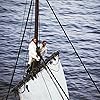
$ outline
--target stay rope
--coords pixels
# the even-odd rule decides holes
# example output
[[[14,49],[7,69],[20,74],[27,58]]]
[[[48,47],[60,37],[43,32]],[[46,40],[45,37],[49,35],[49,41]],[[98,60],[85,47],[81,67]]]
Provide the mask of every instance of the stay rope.
[[[65,91],[63,90],[62,86],[60,84],[52,72],[51,69],[48,67],[48,65],[45,63],[45,61],[44,61],[43,57],[41,56],[41,58],[43,62],[47,68],[46,70],[51,79],[56,87],[59,93],[62,98],[64,100],[64,99],[58,87],[57,86],[56,83],[57,83],[60,88],[67,99],[67,100],[70,100]],[[54,82],[55,79],[56,83]],[[54,77],[52,78],[52,76]],[[47,70],[47,69],[49,69]],[[52,74],[50,75],[50,74]],[[51,75],[53,75],[51,76]],[[54,80],[53,79],[54,78]],[[49,73],[50,72],[50,73]]]
[[[49,70],[46,70],[50,77],[55,86],[59,93],[62,99],[63,100],[64,100],[64,98],[61,93],[58,87],[50,74],[50,73],[48,72],[52,70],[47,71]]]
[[[42,72],[41,71],[41,75],[42,77],[44,82],[48,92],[51,100],[52,100],[52,96],[51,95],[48,87],[44,77],[43,76]]]
[[[24,38],[24,37],[26,30],[28,22],[29,16],[31,9],[31,7],[33,0],[31,0],[30,5],[30,7],[28,13],[27,19],[25,25],[24,31],[22,37],[22,38],[18,52],[17,58],[16,61],[13,72],[10,83],[8,91],[6,98],[6,100],[7,100],[9,95],[12,84],[15,72],[18,61],[21,49]]]
[[[27,0],[26,0],[25,5],[23,17],[22,22],[20,34],[20,38],[21,36],[21,34],[23,30],[23,28],[25,17],[26,8]]]
[[[46,0],[48,5],[53,13],[55,17],[61,28],[66,37],[71,45],[75,53],[79,59],[81,63],[88,75],[95,87],[99,94],[100,94],[100,91],[93,79],[88,71],[86,67],[81,59],[81,58],[76,50],[69,37],[63,27],[56,14],[53,9],[48,0]]]

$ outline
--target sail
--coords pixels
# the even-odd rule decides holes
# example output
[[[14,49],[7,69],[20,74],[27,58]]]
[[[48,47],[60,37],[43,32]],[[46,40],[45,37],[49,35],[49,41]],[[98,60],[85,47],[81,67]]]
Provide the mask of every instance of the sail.
[[[63,97],[63,100],[68,100],[63,92],[56,81],[52,76],[52,75],[48,69],[46,69],[48,70],[44,69],[37,74],[37,78],[36,78],[33,80],[31,79],[20,88],[19,91],[20,100],[61,100]],[[66,82],[64,75],[64,74],[61,63],[60,64],[60,60],[58,54],[55,58],[50,60],[47,64],[47,65],[57,80],[64,91],[66,93],[67,97],[69,97],[68,92],[68,90]],[[28,89],[25,88],[27,87]]]

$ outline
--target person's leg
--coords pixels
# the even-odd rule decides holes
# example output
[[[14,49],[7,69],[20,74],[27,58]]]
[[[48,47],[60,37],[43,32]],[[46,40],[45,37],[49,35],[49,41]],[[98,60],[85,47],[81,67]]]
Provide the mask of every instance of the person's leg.
[[[29,58],[28,64],[31,65],[32,59],[32,57],[30,55]]]
[[[30,74],[31,68],[32,57],[30,55],[29,58],[27,68],[27,73]]]

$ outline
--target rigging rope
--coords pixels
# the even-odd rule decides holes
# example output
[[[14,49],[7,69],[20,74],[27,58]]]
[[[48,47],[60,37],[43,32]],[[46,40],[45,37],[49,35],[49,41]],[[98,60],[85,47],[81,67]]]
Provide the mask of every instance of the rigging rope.
[[[28,13],[27,20],[26,21],[24,30],[22,38],[18,52],[17,58],[16,61],[13,72],[12,76],[9,87],[7,97],[6,95],[6,100],[7,100],[10,92],[11,87],[13,80],[16,68],[18,61],[21,49],[24,38],[24,37],[26,30],[28,22],[29,16],[31,9],[31,7],[33,0],[31,0],[30,7]]]
[[[45,85],[50,96],[50,99],[52,100],[52,99],[49,89],[43,76],[42,72],[41,71],[41,75],[45,84]]]
[[[30,22],[31,20],[30,25],[30,31],[31,33],[33,28],[34,29],[32,26],[33,22],[33,18],[34,10],[34,4],[35,6],[34,2],[35,1],[33,1],[31,13],[31,15]],[[29,38],[30,40],[30,36],[29,34]]]
[[[51,70],[47,71],[49,70],[46,70],[50,77],[52,81],[56,87],[62,99],[63,100],[64,100],[64,98],[61,93],[59,89],[53,79],[49,72]]]
[[[58,81],[50,69],[45,62],[42,56],[40,56],[44,64],[45,64],[46,67],[47,67],[47,69],[46,70],[50,77],[51,78],[55,86],[55,85],[60,95],[60,94],[63,100],[64,100],[62,94],[60,92],[55,82],[54,82],[53,78],[54,78],[61,90],[61,89],[67,99],[70,100]],[[54,77],[52,78],[52,76]],[[47,69],[49,69],[47,70]],[[51,73],[51,75],[50,74]],[[53,75],[51,76],[51,75]],[[48,71],[49,70],[49,71]],[[50,73],[49,72],[50,72]]]
[[[24,13],[22,25],[23,26],[23,23],[25,19],[25,15],[26,9],[27,0],[26,1]],[[23,27],[21,27],[21,31],[22,33],[22,29]],[[24,74],[25,72],[25,66],[24,68]],[[26,57],[27,59],[27,55],[26,53]],[[26,66],[26,62],[25,60],[25,64]],[[23,76],[24,78],[24,75]],[[24,90],[25,90],[25,89],[24,88]]]
[[[27,0],[26,0],[25,4],[24,13],[22,21],[21,29],[20,34],[20,38],[21,36],[22,30],[25,17],[26,8]]]
[[[52,11],[55,17],[61,28],[65,35],[72,47],[75,53],[79,59],[82,65],[87,73],[89,77],[93,83],[99,94],[100,94],[100,90],[99,89],[95,83],[93,79],[88,71],[86,67],[81,59],[81,58],[76,50],[69,37],[63,27],[56,14],[53,9],[48,0],[46,0],[47,2],[47,3]]]
[[[28,44],[30,41],[29,42],[30,38],[30,33],[32,33],[32,28],[33,30],[32,25],[33,19],[32,21],[33,17],[34,7],[34,0],[31,6],[33,6],[31,8],[31,12],[29,20],[30,20],[29,24],[30,28],[29,31],[29,35],[28,33],[29,37],[26,39]],[[25,63],[26,67],[27,66],[28,54],[28,52],[26,52],[25,60],[26,59],[27,59]],[[26,68],[24,66],[24,73],[25,75]],[[27,49],[28,51],[28,47],[27,45]],[[28,26],[28,25],[27,24],[27,26]],[[26,30],[26,32],[27,32],[27,31]],[[24,75],[23,74],[23,76],[24,76]]]

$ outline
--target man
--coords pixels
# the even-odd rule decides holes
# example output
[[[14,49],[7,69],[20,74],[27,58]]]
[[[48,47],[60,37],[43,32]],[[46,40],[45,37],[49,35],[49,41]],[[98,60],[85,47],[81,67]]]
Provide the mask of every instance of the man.
[[[40,55],[43,57],[45,57],[47,53],[46,41],[42,41],[42,44],[40,46]]]
[[[29,53],[29,58],[28,65],[31,65],[33,59],[34,60],[39,61],[40,59],[40,58],[37,54],[36,50],[37,46],[36,48],[36,42],[37,42],[36,38],[33,38],[30,44],[29,45],[29,49],[28,47]]]
[[[36,38],[35,39],[34,37],[29,45],[29,49],[28,47],[29,53],[29,59],[28,64],[27,68],[28,66],[27,73],[30,74],[32,79],[33,79],[33,76],[36,77],[36,75],[38,68],[38,62],[40,59],[40,58],[37,53],[36,50],[37,49],[36,45],[37,41]]]

